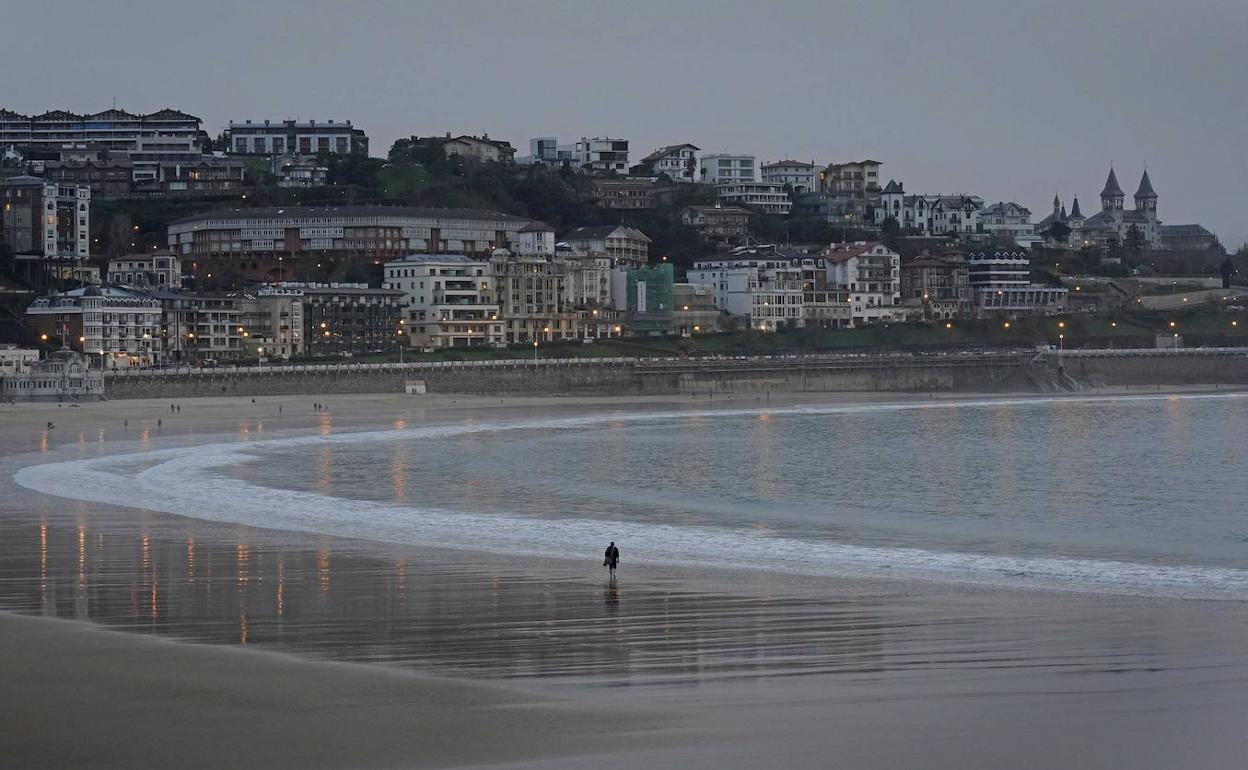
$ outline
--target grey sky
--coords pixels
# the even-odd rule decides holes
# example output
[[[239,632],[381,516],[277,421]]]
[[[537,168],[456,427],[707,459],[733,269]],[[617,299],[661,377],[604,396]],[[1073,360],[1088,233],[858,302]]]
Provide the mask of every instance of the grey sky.
[[[6,56],[29,65],[8,69],[0,105],[26,113],[52,108],[86,111],[117,105],[138,112],[171,105],[200,115],[213,134],[229,120],[292,117],[350,119],[369,132],[378,155],[399,135],[485,131],[526,151],[530,136],[609,135],[630,138],[637,158],[661,144],[691,141],[706,150],[832,161],[874,157],[911,192],[975,192],[989,201],[1015,198],[1043,217],[1056,190],[1066,202],[1077,193],[1086,214],[1093,212],[1110,161],[1130,194],[1146,161],[1160,200],[1160,217],[1168,223],[1202,222],[1233,248],[1248,237],[1248,53],[1248,1],[1082,0],[1017,3],[1010,0],[829,2],[528,0],[523,2],[343,0],[102,3],[64,0],[9,5],[4,12]]]

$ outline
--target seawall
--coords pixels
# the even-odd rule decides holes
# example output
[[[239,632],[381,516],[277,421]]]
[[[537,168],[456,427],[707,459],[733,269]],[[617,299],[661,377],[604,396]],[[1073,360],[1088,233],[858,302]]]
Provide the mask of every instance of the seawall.
[[[422,380],[429,392],[486,395],[653,395],[781,392],[1057,392],[1109,386],[1220,384],[1248,386],[1248,348],[1230,352],[1182,351],[1082,351],[1066,354],[1025,352],[991,354],[797,357],[677,360],[639,359],[517,361],[238,368],[118,373],[108,375],[105,391],[109,399],[166,398],[230,395],[252,396],[289,394],[402,393],[408,380]]]

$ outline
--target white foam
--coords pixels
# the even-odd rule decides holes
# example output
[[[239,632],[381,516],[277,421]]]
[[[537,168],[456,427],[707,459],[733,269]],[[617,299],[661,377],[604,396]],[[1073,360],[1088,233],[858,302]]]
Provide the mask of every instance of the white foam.
[[[44,493],[88,501],[167,512],[221,522],[413,544],[565,558],[584,558],[608,538],[627,544],[630,561],[722,567],[726,556],[734,567],[814,575],[872,577],[888,575],[966,582],[1189,597],[1248,598],[1248,571],[1201,566],[1163,566],[1105,560],[1021,557],[890,547],[870,547],[778,537],[720,527],[534,517],[416,507],[378,502],[342,500],[313,492],[265,487],[223,475],[220,469],[255,459],[260,450],[322,445],[452,437],[466,434],[527,429],[566,430],[610,423],[650,421],[695,417],[754,416],[762,413],[803,415],[977,406],[1032,406],[1059,401],[1103,402],[1103,396],[1071,399],[1023,399],[839,406],[808,406],[779,409],[724,409],[635,414],[602,414],[582,417],[464,424],[215,444],[29,466],[14,474],[19,485]]]

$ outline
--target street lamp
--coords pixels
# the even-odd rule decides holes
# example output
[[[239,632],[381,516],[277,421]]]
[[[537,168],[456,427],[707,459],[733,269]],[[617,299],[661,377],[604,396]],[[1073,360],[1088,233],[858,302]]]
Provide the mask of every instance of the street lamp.
[[[538,341],[535,339],[532,344],[533,344],[534,362],[536,365],[538,354]]]

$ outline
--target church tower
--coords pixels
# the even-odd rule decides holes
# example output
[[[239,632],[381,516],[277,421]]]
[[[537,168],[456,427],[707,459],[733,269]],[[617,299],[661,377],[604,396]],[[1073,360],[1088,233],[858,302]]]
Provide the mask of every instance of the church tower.
[[[1145,169],[1134,197],[1136,211],[1144,220],[1143,230],[1147,243],[1153,248],[1159,247],[1161,243],[1159,222],[1157,216],[1157,207],[1158,197],[1151,184],[1147,170]]]
[[[1100,195],[1102,204],[1102,211],[1116,221],[1121,221],[1125,195],[1119,184],[1114,171],[1111,166],[1105,186]]]
[[[1145,169],[1134,197],[1136,210],[1144,214],[1151,220],[1156,218],[1157,204],[1158,197],[1151,184],[1147,170]]]

